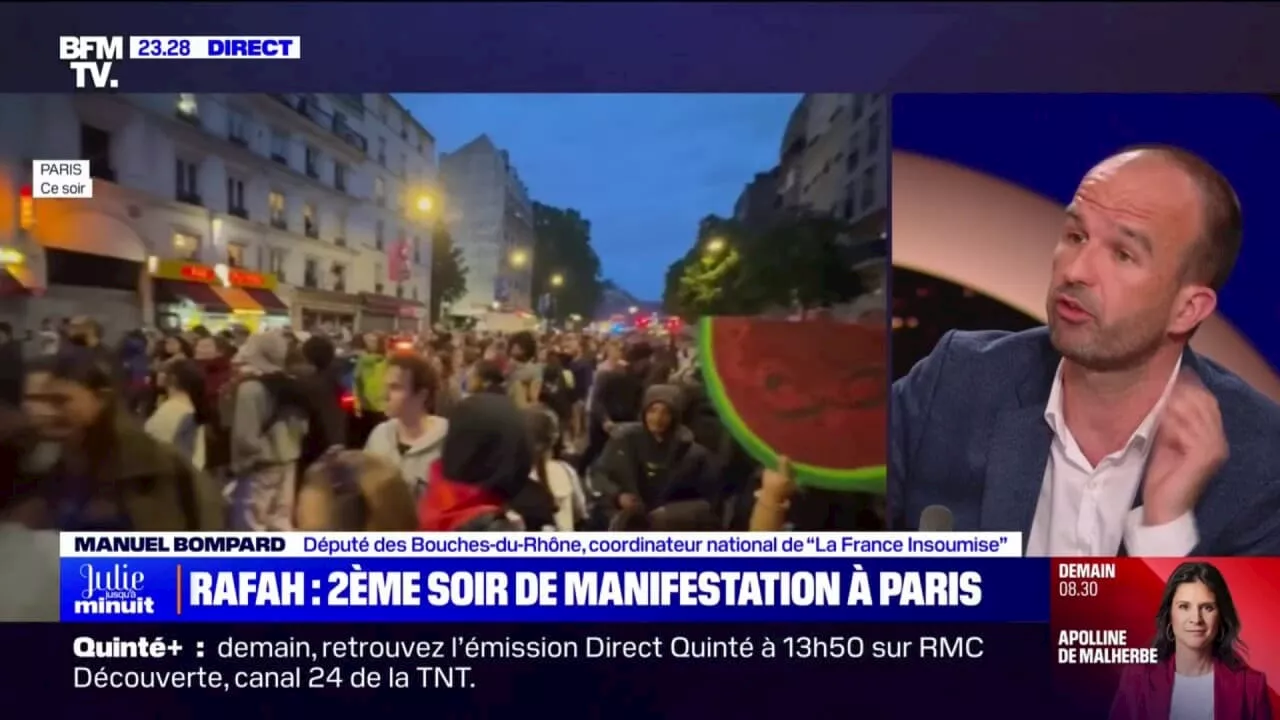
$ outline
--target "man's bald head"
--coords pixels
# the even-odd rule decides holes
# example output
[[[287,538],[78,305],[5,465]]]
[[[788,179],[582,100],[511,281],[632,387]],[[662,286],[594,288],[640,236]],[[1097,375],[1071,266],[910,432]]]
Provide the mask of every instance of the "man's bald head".
[[[1184,173],[1195,185],[1202,201],[1201,214],[1203,226],[1200,236],[1188,254],[1185,265],[1185,277],[1192,282],[1207,285],[1216,292],[1225,286],[1239,255],[1242,239],[1242,213],[1238,198],[1229,181],[1211,164],[1196,154],[1174,146],[1159,144],[1144,144],[1125,148],[1101,163],[1134,159],[1152,159],[1170,163]]]

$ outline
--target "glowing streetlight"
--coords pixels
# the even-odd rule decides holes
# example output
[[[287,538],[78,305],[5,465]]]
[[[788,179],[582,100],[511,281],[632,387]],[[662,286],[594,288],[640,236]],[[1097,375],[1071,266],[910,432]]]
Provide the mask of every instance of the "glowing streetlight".
[[[434,202],[430,196],[424,194],[419,196],[416,201],[416,207],[419,212],[428,213],[432,211],[434,207]]]
[[[706,252],[713,255],[718,254],[724,250],[727,243],[723,238],[713,238],[707,242]]]
[[[551,286],[556,288],[561,287],[564,283],[564,277],[561,273],[557,273],[551,276],[550,281]]]
[[[628,308],[628,310],[629,314],[634,315],[638,313],[639,309],[637,306],[632,306]]]
[[[524,266],[528,260],[528,254],[523,250],[514,250],[510,256],[510,262],[513,267],[520,268]]]

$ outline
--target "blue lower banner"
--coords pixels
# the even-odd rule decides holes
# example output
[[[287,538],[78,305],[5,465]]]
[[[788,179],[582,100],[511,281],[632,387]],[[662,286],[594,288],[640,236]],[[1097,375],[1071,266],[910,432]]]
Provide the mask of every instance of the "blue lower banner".
[[[701,622],[767,621],[948,622],[1047,622],[1049,615],[1050,566],[1047,560],[992,558],[965,559],[743,558],[736,557],[668,558],[348,558],[210,557],[120,558],[62,558],[60,610],[63,622]]]
[[[313,712],[358,713],[359,718],[428,713],[434,717],[499,717],[547,711],[556,717],[763,718],[794,717],[931,717],[969,713],[982,718],[1096,717],[1095,708],[1076,707],[1052,696],[1052,645],[1048,625],[1040,623],[640,623],[324,624],[318,623],[14,624],[0,624],[0,643],[14,659],[0,677],[0,688],[11,703],[23,701],[48,717],[70,716],[88,707],[103,717],[220,717],[307,716]]]

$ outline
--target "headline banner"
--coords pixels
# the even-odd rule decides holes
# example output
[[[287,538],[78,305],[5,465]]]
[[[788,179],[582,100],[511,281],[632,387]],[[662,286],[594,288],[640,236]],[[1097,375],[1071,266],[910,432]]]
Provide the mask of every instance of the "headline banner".
[[[543,622],[818,621],[894,622],[898,621],[1045,622],[1049,615],[1049,561],[1000,559],[710,558],[284,558],[119,558],[62,558],[60,617],[64,621],[185,622],[469,622],[484,621]]]

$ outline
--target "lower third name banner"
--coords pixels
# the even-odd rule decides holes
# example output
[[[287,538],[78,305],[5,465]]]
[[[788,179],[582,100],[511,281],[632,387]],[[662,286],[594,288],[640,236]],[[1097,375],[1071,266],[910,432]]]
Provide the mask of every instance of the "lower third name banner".
[[[702,621],[1047,622],[1049,612],[1049,561],[1032,559],[625,558],[556,559],[540,558],[375,558],[174,558],[64,558],[61,562],[60,616],[63,621],[318,622],[698,622]]]

